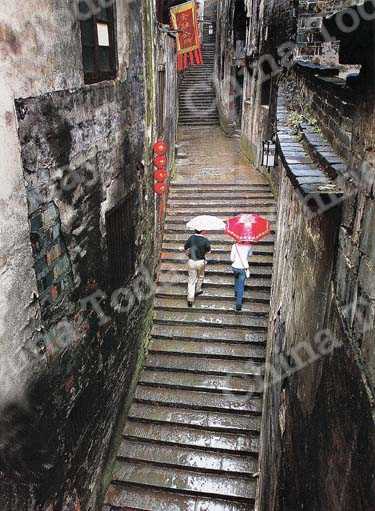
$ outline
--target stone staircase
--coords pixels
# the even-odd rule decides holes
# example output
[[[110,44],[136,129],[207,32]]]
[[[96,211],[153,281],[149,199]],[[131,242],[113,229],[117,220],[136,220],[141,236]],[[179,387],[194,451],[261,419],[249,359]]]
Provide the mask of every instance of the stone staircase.
[[[188,309],[186,301],[187,275],[185,255],[181,249],[187,237],[185,222],[202,212],[226,218],[240,212],[258,212],[275,222],[275,204],[269,185],[259,183],[233,184],[175,184],[171,185],[155,305],[155,312],[150,349],[123,434],[111,485],[106,496],[105,511],[125,510],[164,511],[248,511],[254,509],[257,481],[259,440],[262,405],[262,393],[255,379],[263,372],[268,319],[272,269],[274,233],[255,246],[243,312],[234,311],[233,278],[229,259],[231,239],[222,233],[209,233],[213,251],[209,256],[203,296],[197,299],[193,309]]]
[[[185,72],[179,88],[179,124],[182,126],[204,126],[219,125],[219,120],[216,102],[216,96],[214,84],[214,72],[215,44],[204,44],[202,49],[203,53],[204,64],[189,67]]]

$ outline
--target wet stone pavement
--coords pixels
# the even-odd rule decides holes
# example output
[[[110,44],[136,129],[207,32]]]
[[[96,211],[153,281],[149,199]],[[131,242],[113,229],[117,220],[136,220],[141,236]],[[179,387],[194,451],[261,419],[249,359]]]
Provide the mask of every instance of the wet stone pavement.
[[[256,383],[256,377],[262,374],[265,353],[272,270],[274,233],[257,245],[251,261],[251,276],[248,282],[244,307],[240,314],[234,310],[233,278],[230,263],[231,239],[223,234],[209,233],[213,250],[209,256],[203,296],[197,298],[193,310],[187,307],[186,297],[187,279],[186,258],[182,248],[187,236],[184,223],[200,213],[216,215],[224,219],[241,212],[257,212],[276,222],[275,202],[268,184],[240,155],[238,139],[225,137],[218,127],[204,128],[185,128],[180,131],[177,174],[170,190],[164,239],[155,305],[154,322],[150,349],[123,435],[111,484],[106,497],[105,511],[124,510],[175,511],[242,511],[254,509],[257,482],[259,442],[262,406],[262,396]]]

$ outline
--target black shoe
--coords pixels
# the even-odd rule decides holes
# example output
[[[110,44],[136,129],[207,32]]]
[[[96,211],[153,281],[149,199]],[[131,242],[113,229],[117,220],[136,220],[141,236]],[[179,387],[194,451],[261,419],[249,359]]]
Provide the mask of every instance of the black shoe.
[[[201,292],[197,292],[195,296],[197,297],[203,294],[203,291],[199,291]]]
[[[192,308],[193,306],[193,302],[189,302],[189,300],[187,303],[189,308]]]
[[[242,311],[242,306],[240,305],[236,305],[236,311],[238,312]]]

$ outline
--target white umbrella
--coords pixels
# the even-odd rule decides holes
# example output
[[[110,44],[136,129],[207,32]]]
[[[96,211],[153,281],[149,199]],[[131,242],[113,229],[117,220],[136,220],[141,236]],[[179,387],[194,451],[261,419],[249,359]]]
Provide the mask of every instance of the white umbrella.
[[[225,231],[225,224],[223,220],[214,216],[203,215],[194,218],[188,222],[186,226],[188,230],[207,231]]]

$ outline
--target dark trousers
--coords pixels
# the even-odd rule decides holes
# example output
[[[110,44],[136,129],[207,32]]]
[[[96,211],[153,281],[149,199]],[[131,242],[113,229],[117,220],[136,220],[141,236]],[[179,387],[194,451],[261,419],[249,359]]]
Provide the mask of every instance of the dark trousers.
[[[238,306],[242,306],[243,301],[244,297],[244,293],[246,280],[246,270],[233,268],[235,283],[235,291],[236,305]]]

